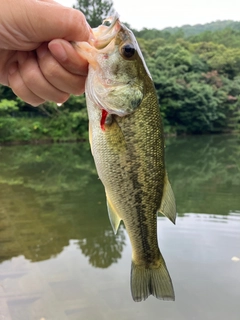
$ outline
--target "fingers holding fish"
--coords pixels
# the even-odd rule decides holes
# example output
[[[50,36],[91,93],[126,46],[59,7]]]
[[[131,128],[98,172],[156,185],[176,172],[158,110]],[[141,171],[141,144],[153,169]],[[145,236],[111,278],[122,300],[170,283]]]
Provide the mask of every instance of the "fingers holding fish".
[[[62,103],[66,101],[69,97],[69,93],[62,90],[55,86],[51,83],[46,78],[38,64],[36,53],[34,51],[28,52],[24,52],[18,51],[18,65],[19,73],[25,85],[31,92],[42,100],[46,100],[53,101],[57,103]]]
[[[48,45],[48,47],[50,51],[56,60],[67,70],[73,74],[86,77],[88,72],[88,62],[79,55],[76,51],[72,44],[65,40],[61,39],[56,39],[51,41]]]
[[[42,44],[37,50],[39,66],[46,79],[54,86],[60,90],[67,92],[71,94],[79,95],[83,93],[85,89],[85,83],[88,70],[88,64],[86,60],[82,59],[69,42],[64,40],[59,39],[51,41],[49,44]]]
[[[86,61],[80,57],[70,43],[64,40],[55,40],[50,45],[51,50],[57,58],[57,60],[48,48],[48,44],[44,43],[35,51],[18,51],[15,55],[11,57],[6,69],[7,71],[6,84],[10,86],[16,95],[31,105],[36,106],[46,101],[53,101],[57,103],[63,103],[69,98],[70,94],[81,95],[85,89],[85,83],[88,67],[88,65]],[[67,54],[63,55],[63,50]]]
[[[8,84],[11,88],[13,92],[23,100],[30,104],[34,106],[37,106],[46,101],[32,92],[25,83],[19,70],[18,64],[19,63],[15,62],[9,67],[8,80]]]

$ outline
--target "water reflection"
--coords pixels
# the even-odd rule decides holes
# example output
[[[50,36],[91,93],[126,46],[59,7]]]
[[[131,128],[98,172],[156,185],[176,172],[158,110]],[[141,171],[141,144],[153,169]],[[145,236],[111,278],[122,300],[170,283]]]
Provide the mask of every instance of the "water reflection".
[[[22,255],[0,264],[0,318],[11,320],[39,319],[76,320],[82,319],[93,320],[127,320],[138,320],[155,319],[157,315],[161,315],[159,319],[184,320],[224,320],[228,319],[239,320],[240,272],[240,261],[235,258],[240,258],[240,214],[236,212],[226,216],[202,214],[186,214],[182,217],[179,217],[177,226],[172,225],[165,217],[159,217],[158,226],[159,239],[164,256],[168,262],[168,267],[174,282],[176,297],[176,301],[172,303],[161,301],[151,297],[143,303],[136,304],[132,300],[129,288],[129,274],[131,250],[129,241],[126,236],[126,245],[118,262],[105,269],[91,267],[86,258],[79,249],[78,240],[71,240],[68,245],[64,247],[61,253],[50,259],[38,262],[30,262]]]
[[[108,320],[136,320],[155,319],[157,314],[161,314],[162,319],[181,320],[192,319],[197,320],[228,319],[239,320],[240,272],[240,149],[239,137],[211,136],[167,139],[166,144],[167,167],[176,198],[179,215],[176,227],[164,217],[158,217],[158,233],[160,248],[166,260],[174,285],[176,296],[176,303],[168,303],[152,298],[143,303],[135,304],[131,299],[129,287],[129,275],[131,255],[131,246],[127,235],[123,227],[114,235],[107,215],[105,195],[102,185],[97,176],[88,144],[5,147],[0,148],[0,319],[9,319]]]
[[[88,257],[90,265],[101,268],[106,268],[120,259],[127,240],[122,227],[115,237],[108,219],[104,191],[101,183],[98,179],[88,144],[80,144],[7,147],[0,148],[0,262],[22,254],[31,261],[40,261],[48,259],[59,254],[71,239],[77,239],[79,247],[84,255]],[[180,216],[188,212],[197,212],[226,215],[231,211],[240,210],[240,141],[238,137],[228,136],[201,136],[193,137],[166,139],[166,149],[167,167],[176,198],[178,212]]]
[[[92,237],[89,237],[88,229],[85,229],[86,233],[86,238],[79,240],[79,245],[83,254],[86,256],[89,256],[89,261],[91,265],[101,268],[105,268],[109,267],[112,263],[116,263],[121,257],[121,253],[125,244],[126,244],[125,240],[125,236],[122,228],[120,228],[118,233],[115,237],[112,230],[101,229],[96,231],[101,233],[101,238],[98,234],[98,239],[96,239],[96,235]]]
[[[70,239],[79,239],[78,244],[84,255],[88,256],[91,265],[101,268],[106,268],[119,259],[125,243],[125,237],[122,229],[120,229],[118,235],[114,235],[107,217],[105,201],[102,185],[98,179],[89,149],[88,144],[73,144],[75,145],[34,146],[14,147],[2,148],[0,156],[1,161],[0,184],[0,241],[1,245],[0,254],[0,262],[22,254],[31,261],[39,261],[48,259],[60,253],[69,243]]]
[[[180,215],[186,212],[198,212],[220,214],[227,214],[229,210],[238,210],[240,201],[240,137],[236,136],[229,136],[202,136],[179,138],[175,138],[167,140],[166,156],[167,160],[168,170],[173,188],[175,192],[178,212]]]

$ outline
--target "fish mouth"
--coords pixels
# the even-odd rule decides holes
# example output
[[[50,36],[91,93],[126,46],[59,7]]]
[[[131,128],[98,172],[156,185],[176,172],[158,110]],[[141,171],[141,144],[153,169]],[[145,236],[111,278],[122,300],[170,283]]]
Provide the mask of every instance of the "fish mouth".
[[[140,49],[132,32],[123,24],[119,21],[119,16],[116,12],[114,15],[105,19],[99,27],[92,29],[92,38],[88,44],[84,46],[80,43],[79,49],[84,48],[86,56],[91,68],[86,86],[87,97],[101,110],[105,110],[108,114],[123,117],[133,113],[140,104],[143,98],[143,87],[138,85],[138,80],[136,75],[130,79],[125,75],[120,78],[115,75],[116,71],[112,72],[106,69],[118,58],[124,61],[124,57],[121,54],[121,47],[126,43],[131,43],[134,48],[137,52],[139,57],[142,58],[142,63],[145,65]],[[122,73],[127,72],[123,68]],[[126,101],[123,100],[125,96]]]
[[[99,50],[105,48],[116,36],[120,30],[122,26],[119,20],[119,15],[120,14],[116,13],[114,15],[107,18],[103,20],[102,24],[96,28],[93,28],[92,31],[93,37],[90,42],[92,46]]]

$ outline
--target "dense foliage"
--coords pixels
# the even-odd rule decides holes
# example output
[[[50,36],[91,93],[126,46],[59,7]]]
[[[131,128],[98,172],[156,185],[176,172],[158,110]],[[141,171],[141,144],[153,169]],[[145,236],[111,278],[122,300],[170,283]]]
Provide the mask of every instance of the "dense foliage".
[[[146,61],[153,78],[160,103],[160,107],[164,122],[165,133],[182,134],[240,132],[240,30],[238,22],[227,22],[227,28],[220,28],[214,32],[214,24],[210,24],[211,29],[200,33],[193,32],[190,36],[186,36],[184,29],[178,29],[174,32],[167,30],[144,29],[140,31],[135,31]],[[53,103],[49,102],[37,108],[33,108],[14,96],[10,88],[0,86],[0,142],[22,140],[26,141],[39,140],[75,140],[87,137],[87,117],[85,101],[84,97],[72,96],[62,107],[58,107]],[[216,22],[217,27],[221,22]]]
[[[165,44],[152,51],[150,41],[141,42],[146,56],[146,60],[153,78],[158,95],[162,114],[165,122],[165,126],[177,133],[197,133],[226,132],[239,129],[240,111],[240,106],[239,93],[240,95],[239,58],[240,50],[229,48],[211,43],[201,43],[193,44],[179,39],[176,44]]]
[[[27,105],[12,94],[11,100],[8,100],[1,96],[0,97],[0,142],[23,141],[34,141],[43,140],[60,141],[85,139],[87,138],[88,124],[86,105],[84,96],[71,96],[70,98],[63,106],[59,107],[54,103],[48,102],[37,108]]]

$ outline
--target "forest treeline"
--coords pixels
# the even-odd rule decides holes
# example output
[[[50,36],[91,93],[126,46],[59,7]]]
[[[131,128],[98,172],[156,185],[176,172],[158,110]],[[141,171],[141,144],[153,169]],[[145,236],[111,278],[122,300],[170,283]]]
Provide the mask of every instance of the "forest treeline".
[[[144,28],[140,31],[134,30],[152,76],[159,99],[160,108],[164,123],[164,129],[167,134],[194,134],[240,132],[240,22],[228,21],[217,21],[217,22],[205,25],[187,26],[180,28],[168,28],[163,30],[149,29]],[[8,87],[0,86],[0,142],[22,140],[26,141],[35,140],[72,140],[83,139],[87,138],[88,124],[85,100],[84,96],[73,96],[60,107],[50,101],[37,108],[33,108],[16,97]]]
[[[226,20],[219,20],[217,21],[204,24],[188,25],[184,25],[180,27],[169,27],[162,29],[164,30],[161,31],[166,32],[166,31],[171,33],[182,32],[185,37],[193,36],[206,31],[208,32],[210,31],[211,32],[220,31],[227,28],[233,30],[240,31],[240,21]]]

